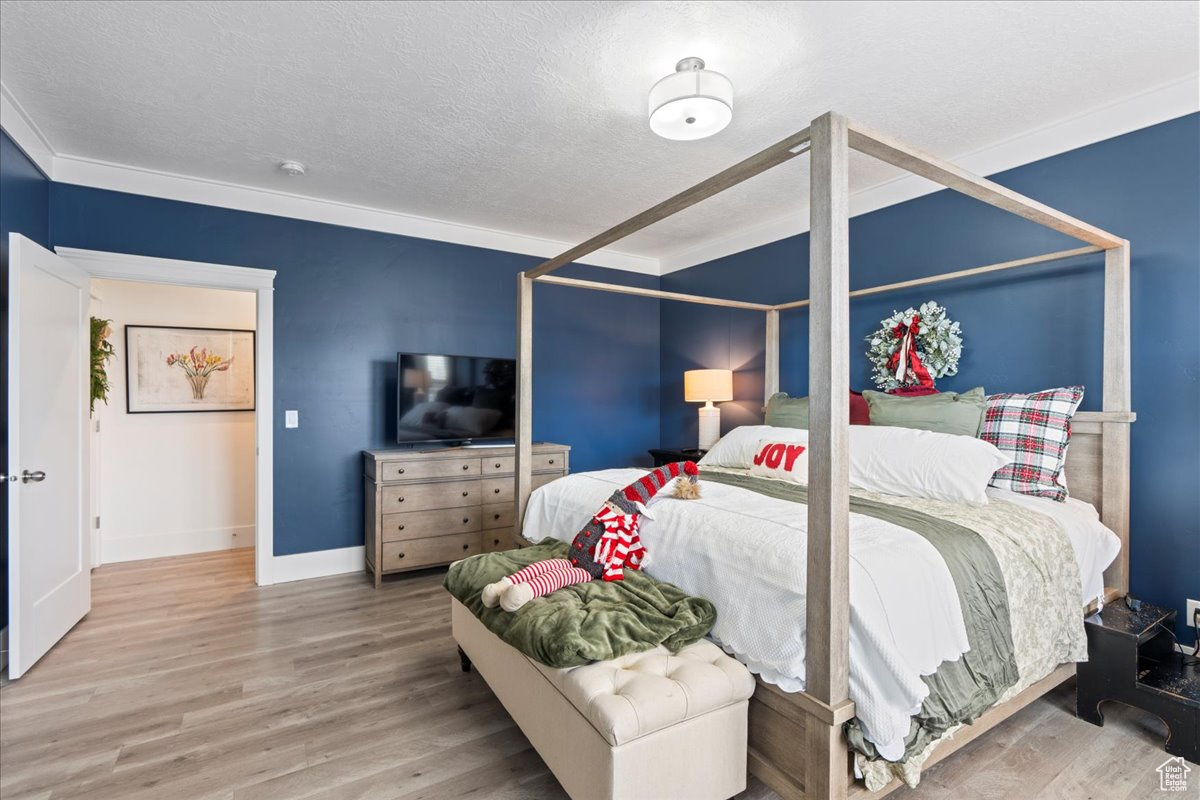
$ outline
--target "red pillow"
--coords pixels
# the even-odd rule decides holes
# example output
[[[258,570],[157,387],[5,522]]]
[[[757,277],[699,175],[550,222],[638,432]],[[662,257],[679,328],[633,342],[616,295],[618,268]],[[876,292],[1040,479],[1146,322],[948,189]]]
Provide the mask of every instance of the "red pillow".
[[[849,401],[849,423],[852,425],[870,425],[870,419],[869,406],[862,394],[851,390]]]

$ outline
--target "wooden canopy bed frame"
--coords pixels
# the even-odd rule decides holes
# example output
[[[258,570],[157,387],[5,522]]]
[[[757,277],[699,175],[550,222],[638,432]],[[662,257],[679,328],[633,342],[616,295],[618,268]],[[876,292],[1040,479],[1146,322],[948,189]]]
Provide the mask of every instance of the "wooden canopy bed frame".
[[[765,314],[765,397],[779,389],[779,313],[789,309],[809,306],[810,465],[808,494],[806,691],[788,694],[760,680],[750,710],[750,772],[788,800],[883,795],[900,785],[897,779],[875,794],[853,778],[851,758],[841,728],[856,712],[848,697],[849,601],[849,486],[848,481],[849,299],[857,297],[1104,252],[1103,411],[1076,413],[1068,461],[1072,494],[1098,507],[1103,523],[1121,538],[1121,554],[1105,573],[1105,595],[1108,601],[1127,593],[1129,550],[1129,425],[1136,419],[1130,408],[1129,242],[831,112],[799,132],[518,276],[518,383],[516,428],[515,525],[520,532],[531,488],[533,286],[540,283],[758,311]],[[553,276],[554,270],[805,152],[811,158],[809,298],[775,305],[721,299]],[[852,291],[849,287],[849,209],[848,158],[850,148],[1084,242],[1087,246]],[[1067,663],[1008,702],[996,706],[936,748],[924,767],[932,766],[1073,675],[1075,665]]]

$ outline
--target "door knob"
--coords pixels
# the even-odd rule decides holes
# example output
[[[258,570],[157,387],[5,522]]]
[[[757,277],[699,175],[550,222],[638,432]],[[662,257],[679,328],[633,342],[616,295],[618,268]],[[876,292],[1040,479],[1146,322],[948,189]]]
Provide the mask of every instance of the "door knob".
[[[46,473],[40,470],[36,471],[23,470],[20,476],[22,483],[41,482],[46,478]]]

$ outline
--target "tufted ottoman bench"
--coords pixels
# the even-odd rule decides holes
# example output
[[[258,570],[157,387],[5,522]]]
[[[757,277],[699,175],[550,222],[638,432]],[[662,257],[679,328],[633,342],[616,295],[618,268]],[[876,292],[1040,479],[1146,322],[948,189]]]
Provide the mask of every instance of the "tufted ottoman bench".
[[[705,639],[672,654],[665,647],[579,667],[556,669],[537,663],[496,637],[462,604],[452,599],[452,626],[455,639],[573,800],[724,800],[746,789],[747,702],[756,685],[748,669]]]

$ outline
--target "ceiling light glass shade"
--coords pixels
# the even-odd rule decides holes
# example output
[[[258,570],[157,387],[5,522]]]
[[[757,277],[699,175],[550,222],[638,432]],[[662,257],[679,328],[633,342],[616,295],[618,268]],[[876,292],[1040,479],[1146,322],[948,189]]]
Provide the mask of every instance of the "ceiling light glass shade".
[[[733,91],[731,82],[724,75],[703,68],[704,62],[694,57],[680,61],[676,72],[658,81],[652,88],[649,95],[649,109],[650,127],[657,135],[674,140],[697,140],[716,134],[725,128],[732,118]]]

